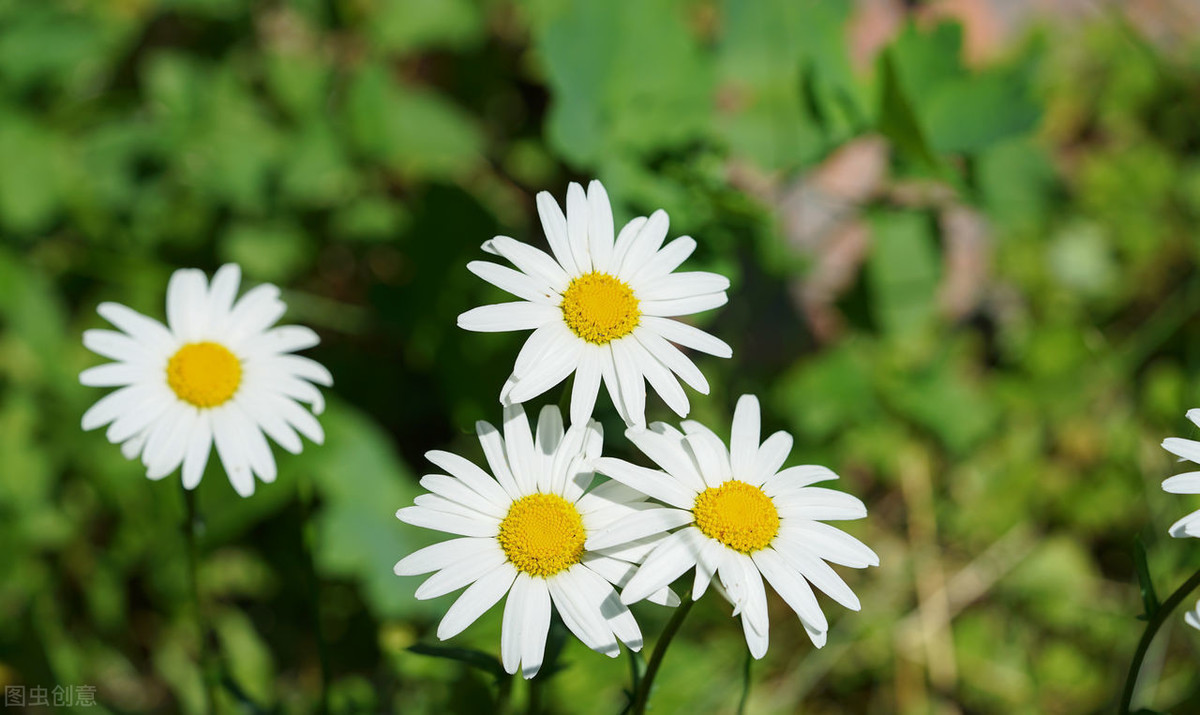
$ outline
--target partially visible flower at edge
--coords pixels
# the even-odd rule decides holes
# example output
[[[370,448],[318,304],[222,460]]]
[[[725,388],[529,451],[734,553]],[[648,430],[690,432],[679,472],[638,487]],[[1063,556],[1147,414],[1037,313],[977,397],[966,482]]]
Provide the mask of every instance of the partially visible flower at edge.
[[[631,220],[615,239],[611,206],[603,185],[593,180],[586,193],[576,182],[568,187],[565,215],[549,192],[537,194],[538,212],[553,255],[504,235],[483,243],[483,250],[509,260],[518,270],[485,261],[470,262],[468,270],[522,300],[479,307],[459,315],[458,327],[483,332],[533,331],[516,358],[513,372],[501,390],[502,404],[519,404],[540,395],[575,373],[570,406],[570,422],[578,423],[590,418],[602,380],[616,408],[627,425],[645,425],[646,381],[679,416],[687,416],[691,405],[676,376],[703,395],[709,392],[708,382],[693,362],[671,343],[721,357],[733,355],[729,345],[702,330],[671,318],[706,311],[725,304],[729,279],[710,272],[675,272],[697,246],[691,237],[680,237],[663,246],[670,225],[665,210]]]
[[[849,494],[810,485],[838,477],[826,467],[807,465],[780,469],[792,449],[792,436],[780,430],[760,444],[760,413],[757,399],[747,394],[737,401],[729,449],[713,431],[695,421],[683,421],[683,433],[664,423],[653,423],[649,429],[630,428],[625,434],[666,473],[611,458],[597,459],[595,470],[667,504],[623,519],[588,539],[587,548],[605,548],[613,539],[643,538],[683,526],[663,540],[647,557],[622,592],[622,601],[636,602],[694,568],[693,598],[700,598],[716,575],[718,591],[734,605],[734,616],[740,615],[750,653],[761,659],[768,649],[768,616],[764,577],[799,617],[808,636],[817,647],[824,646],[829,626],[809,583],[849,609],[860,609],[858,597],[825,561],[856,568],[879,565],[878,556],[860,541],[822,521],[858,519],[868,514],[862,502]]]
[[[1192,471],[1171,476],[1162,483],[1163,490],[1170,493],[1181,494],[1200,494],[1200,471]],[[1163,448],[1180,458],[1195,463],[1200,463],[1200,441],[1175,437],[1165,439],[1162,443]],[[1176,521],[1169,529],[1170,535],[1177,538],[1190,537],[1200,537],[1200,510],[1196,510]],[[1193,408],[1185,414],[1194,425],[1200,426],[1200,409]]]
[[[98,400],[81,418],[84,431],[108,425],[106,436],[129,459],[141,458],[150,479],[161,479],[182,466],[183,487],[191,490],[199,484],[214,445],[234,490],[243,497],[253,495],[256,477],[269,484],[277,478],[276,462],[264,434],[293,454],[304,449],[298,433],[320,445],[325,435],[314,415],[324,411],[324,398],[312,383],[332,386],[331,373],[316,361],[290,353],[317,345],[320,339],[310,328],[299,326],[272,327],[287,309],[276,286],[263,283],[236,300],[241,274],[237,264],[224,264],[209,283],[200,269],[179,269],[169,278],[166,301],[167,325],[114,302],[101,303],[96,311],[121,331],[94,329],[83,332],[84,346],[114,362],[83,370],[79,379],[84,386],[121,388]],[[311,404],[312,414],[298,403]]]
[[[618,640],[636,652],[642,645],[642,635],[634,617],[612,586],[626,584],[638,563],[662,538],[654,535],[639,539],[613,540],[604,550],[585,548],[586,535],[606,529],[612,522],[651,506],[644,495],[612,480],[588,491],[594,477],[591,465],[602,449],[602,432],[598,422],[577,423],[565,431],[560,411],[554,405],[543,408],[533,432],[520,404],[504,408],[503,434],[486,421],[475,425],[491,474],[458,455],[442,451],[429,451],[425,457],[447,473],[424,475],[420,484],[433,493],[417,496],[414,506],[399,509],[396,516],[406,523],[460,536],[419,550],[395,564],[396,575],[434,573],[414,593],[418,599],[433,598],[467,587],[447,611],[436,632],[440,640],[456,636],[507,594],[502,623],[501,654],[505,670],[532,678],[542,666],[552,604],[568,629],[590,648],[613,658],[619,654]],[[675,606],[680,600],[664,586],[646,593],[650,601]]]

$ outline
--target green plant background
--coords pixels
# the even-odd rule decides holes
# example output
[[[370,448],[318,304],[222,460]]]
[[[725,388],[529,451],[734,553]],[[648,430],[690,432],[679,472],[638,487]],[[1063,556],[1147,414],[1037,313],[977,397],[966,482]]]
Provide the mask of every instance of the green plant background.
[[[833,625],[826,648],[814,651],[784,605],[772,597],[772,649],[753,669],[747,712],[1079,713],[1111,706],[1141,628],[1133,542],[1141,534],[1161,594],[1200,566],[1200,549],[1166,537],[1166,527],[1200,503],[1160,492],[1160,479],[1182,470],[1158,445],[1163,437],[1195,435],[1183,412],[1200,404],[1200,243],[1200,46],[1155,47],[1113,16],[1032,35],[984,64],[964,64],[959,25],[911,23],[865,69],[850,62],[847,1],[696,1],[242,0],[5,1],[0,10],[0,686],[96,685],[99,712],[199,712],[204,707],[176,477],[152,483],[98,433],[81,433],[79,417],[101,392],[78,385],[78,371],[99,362],[79,341],[106,299],[161,317],[166,280],[174,268],[240,262],[248,281],[283,285],[291,321],[316,327],[324,342],[310,353],[334,372],[324,444],[295,457],[277,450],[281,478],[242,501],[212,464],[197,494],[204,525],[201,576],[227,681],[219,694],[225,712],[312,712],[321,681],[305,577],[299,485],[312,484],[321,627],[329,646],[334,712],[487,712],[496,691],[490,676],[456,661],[418,655],[451,598],[415,602],[416,580],[391,574],[398,558],[437,537],[399,523],[392,515],[416,495],[428,448],[481,457],[469,425],[499,418],[497,395],[522,336],[465,333],[454,326],[457,313],[501,296],[464,269],[495,232],[542,244],[532,196],[594,177],[606,182],[620,222],[660,207],[700,245],[689,266],[731,276],[730,304],[696,320],[735,347],[733,361],[696,357],[714,390],[693,397],[693,416],[724,430],[737,395],[752,391],[764,399],[764,427],[796,434],[792,463],[828,464],[872,514],[846,528],[879,551],[881,568],[842,572],[863,600],[859,614],[822,600]],[[868,247],[828,306],[841,328],[819,335],[797,297],[822,268],[820,251],[791,239],[784,198],[803,193],[812,169],[863,140],[887,147],[880,181],[843,211],[867,231]],[[727,605],[710,596],[697,607],[667,659],[654,700],[655,712],[733,712],[741,694],[745,644]],[[543,702],[554,713],[621,711],[628,666],[569,642]],[[1174,617],[1148,662],[1146,703],[1166,710],[1200,697],[1195,670],[1200,636]],[[499,615],[495,609],[451,644],[498,653]],[[952,216],[974,216],[986,227],[984,248],[963,254]],[[633,459],[608,400],[599,401],[609,453]],[[669,614],[646,603],[635,610],[651,643]],[[962,310],[947,309],[946,292],[965,277],[970,299]],[[654,398],[648,417],[671,419]]]

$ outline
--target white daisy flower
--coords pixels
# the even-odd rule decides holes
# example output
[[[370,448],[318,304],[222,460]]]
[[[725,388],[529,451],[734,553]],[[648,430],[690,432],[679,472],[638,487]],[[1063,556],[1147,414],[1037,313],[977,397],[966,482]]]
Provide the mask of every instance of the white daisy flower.
[[[1177,494],[1200,494],[1200,471],[1192,471],[1173,476],[1165,480],[1162,485],[1164,491]],[[1173,437],[1165,439],[1162,443],[1162,447],[1181,459],[1195,463],[1200,463],[1200,441]],[[1178,520],[1169,529],[1170,535],[1177,538],[1190,537],[1200,537],[1200,509]],[[1200,409],[1193,408],[1186,413],[1189,420],[1200,427]]]
[[[1198,602],[1196,607],[1185,614],[1185,622],[1193,628],[1200,629],[1200,602]]]
[[[594,476],[590,464],[601,452],[602,430],[596,421],[575,424],[565,431],[558,407],[542,408],[534,435],[521,405],[505,407],[503,434],[487,422],[477,422],[477,432],[493,476],[462,457],[442,451],[431,451],[425,456],[448,474],[424,475],[420,484],[434,493],[416,497],[415,506],[399,509],[396,517],[409,524],[461,536],[412,553],[394,566],[397,576],[436,572],[415,591],[418,600],[437,597],[469,585],[441,620],[436,634],[443,641],[461,632],[508,593],[502,621],[502,661],[507,672],[533,677],[541,667],[553,603],[566,626],[587,646],[612,658],[619,654],[619,640],[635,651],[642,647],[640,628],[612,586],[626,584],[641,559],[659,542],[659,534],[640,539],[612,539],[605,550],[584,548],[586,537],[639,510],[650,508],[645,496],[611,480],[588,491]],[[649,600],[675,606],[680,600],[665,587],[646,593]]]
[[[121,388],[102,398],[82,416],[83,430],[109,425],[106,436],[129,460],[140,456],[150,479],[161,479],[182,465],[183,486],[192,490],[200,482],[213,445],[236,492],[244,497],[254,493],[254,476],[270,484],[276,477],[276,464],[264,433],[292,454],[303,450],[298,432],[319,445],[325,437],[319,422],[298,402],[308,402],[316,415],[324,411],[324,399],[312,383],[331,386],[332,375],[316,361],[289,353],[316,345],[320,339],[311,329],[299,326],[271,327],[286,311],[276,285],[260,284],[235,302],[240,280],[240,267],[228,263],[217,271],[210,285],[200,269],[175,270],[167,288],[167,326],[118,303],[101,303],[96,311],[121,331],[86,330],[82,342],[91,351],[116,361],[82,371],[79,381],[86,386]]]
[[[681,526],[652,551],[622,592],[622,602],[635,602],[665,586],[695,566],[693,598],[701,597],[715,574],[719,579],[719,589],[740,615],[748,646],[754,658],[761,658],[768,648],[768,613],[763,577],[796,613],[816,647],[824,646],[828,625],[810,583],[847,608],[859,610],[859,599],[825,561],[856,568],[879,565],[878,556],[857,539],[821,521],[865,518],[866,506],[852,495],[810,485],[838,478],[829,468],[809,465],[781,469],[794,441],[787,432],[776,432],[760,445],[760,413],[757,398],[747,395],[738,400],[729,448],[711,430],[693,421],[683,421],[683,433],[664,423],[655,423],[648,429],[631,428],[625,434],[666,473],[611,458],[597,459],[595,470],[668,505],[635,514],[590,537],[585,547],[603,549],[616,540],[645,537]]]
[[[578,183],[568,186],[566,216],[549,192],[538,193],[537,208],[553,255],[503,235],[483,243],[483,250],[509,260],[518,270],[485,261],[470,262],[467,269],[522,300],[474,308],[458,317],[459,328],[484,332],[534,330],[516,358],[514,371],[501,390],[502,404],[522,403],[541,394],[575,373],[570,409],[572,425],[590,418],[602,379],[616,408],[627,424],[644,424],[646,380],[674,412],[686,417],[690,402],[675,376],[705,395],[709,385],[695,364],[671,343],[721,357],[732,356],[728,344],[694,327],[671,318],[709,310],[725,304],[729,279],[709,272],[674,272],[697,246],[691,237],[680,237],[663,246],[668,230],[668,216],[663,210],[630,221],[615,239],[612,212],[604,186],[593,180],[586,194]]]

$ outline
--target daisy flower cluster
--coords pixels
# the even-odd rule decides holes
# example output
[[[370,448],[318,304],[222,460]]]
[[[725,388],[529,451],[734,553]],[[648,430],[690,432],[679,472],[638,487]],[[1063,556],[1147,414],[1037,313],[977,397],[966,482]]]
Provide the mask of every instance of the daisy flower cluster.
[[[504,598],[500,652],[504,669],[531,678],[541,669],[552,609],[571,633],[593,650],[615,658],[622,643],[636,652],[644,640],[629,606],[644,600],[670,608],[682,604],[671,584],[688,572],[695,574],[684,596],[690,603],[711,588],[732,605],[752,656],[762,658],[769,645],[768,584],[795,613],[813,644],[823,646],[830,628],[813,588],[853,611],[861,607],[856,595],[829,564],[860,568],[880,563],[871,548],[826,522],[866,517],[864,503],[849,494],[817,485],[838,478],[830,469],[813,465],[785,467],[794,439],[782,430],[762,440],[759,401],[749,394],[738,401],[728,442],[700,422],[646,423],[647,388],[683,419],[691,405],[681,382],[702,395],[710,392],[706,378],[681,348],[729,358],[733,350],[723,341],[676,318],[724,306],[730,281],[714,273],[678,270],[697,246],[691,237],[667,240],[670,222],[664,210],[632,220],[617,232],[604,186],[594,181],[587,187],[569,185],[565,213],[549,193],[538,194],[537,207],[550,253],[502,235],[484,243],[482,248],[512,265],[476,260],[467,269],[519,300],[474,308],[459,316],[458,326],[471,331],[531,331],[498,395],[504,411],[501,428],[481,421],[475,426],[487,468],[449,452],[431,451],[425,457],[441,471],[420,480],[428,491],[396,514],[402,522],[456,536],[408,555],[394,567],[398,575],[432,574],[416,591],[416,598],[434,598],[463,588],[436,631],[441,640],[455,636]],[[624,437],[646,457],[646,465],[603,456],[603,433],[593,415],[601,382],[625,426]],[[522,406],[573,376],[566,422],[556,406],[544,406],[532,427]]]

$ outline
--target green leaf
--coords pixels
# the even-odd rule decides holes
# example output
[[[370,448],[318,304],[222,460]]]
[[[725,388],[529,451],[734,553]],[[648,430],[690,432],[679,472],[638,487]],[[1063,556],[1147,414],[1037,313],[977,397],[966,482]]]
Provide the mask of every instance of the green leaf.
[[[480,6],[467,0],[377,0],[372,12],[365,18],[366,30],[375,43],[382,49],[395,52],[409,52],[414,50],[438,47],[451,48],[464,48],[484,38],[484,19]]]
[[[1139,618],[1147,621],[1153,619],[1159,610],[1161,603],[1158,599],[1148,565],[1145,546],[1140,534],[1135,537],[1133,554],[1135,570],[1137,576],[1144,609],[1143,613]]]
[[[406,650],[417,654],[457,661],[490,674],[499,681],[511,677],[505,670],[499,659],[492,655],[478,650],[419,643],[411,646]]]
[[[713,85],[711,64],[684,20],[684,6],[676,0],[648,0],[642,3],[609,5],[582,0],[567,0],[533,11],[535,44],[542,57],[553,99],[546,131],[551,143],[568,160],[579,165],[596,165],[610,152],[630,152],[638,155],[677,147],[704,135],[710,125]]]
[[[232,682],[235,696],[249,703],[268,703],[272,698],[275,668],[269,646],[255,628],[254,624],[242,611],[234,609],[223,609],[213,625],[221,647],[221,652],[226,662],[226,669]]]
[[[936,295],[940,274],[940,263],[929,218],[919,213],[882,211],[872,216],[873,246],[867,268],[868,285],[870,289],[873,314],[885,332],[895,335],[909,334],[930,324],[935,315]]]
[[[346,109],[351,136],[361,152],[409,176],[452,178],[482,163],[483,136],[475,121],[463,111],[435,93],[413,87],[401,87],[380,65],[369,65],[359,73],[350,86]]]
[[[314,119],[306,124],[296,138],[294,146],[283,165],[282,190],[292,199],[303,204],[320,207],[340,205],[355,193],[359,178],[349,164],[338,135],[324,120]]]
[[[60,210],[63,200],[62,178],[66,147],[64,139],[41,124],[8,107],[0,107],[0,175],[0,223],[9,231],[20,233],[32,232],[44,228]]]
[[[931,170],[940,164],[931,149],[913,106],[911,96],[903,86],[891,48],[881,53],[879,64],[881,79],[879,118],[879,131],[893,142],[899,151],[913,161]]]
[[[930,140],[935,150],[945,153],[967,153],[979,151],[1005,139],[1029,133],[1036,125],[1040,115],[1040,108],[1032,99],[1028,71],[1022,67],[1009,70],[994,70],[972,77],[962,78],[943,84],[924,106],[922,112]]]
[[[938,153],[974,153],[1006,139],[1028,133],[1036,124],[1041,110],[1032,97],[1032,66],[1028,61],[1014,66],[971,71],[962,62],[963,39],[961,26],[956,23],[942,23],[927,32],[910,23],[884,55],[885,62],[893,66],[884,73],[884,92],[892,81],[902,88],[913,121],[920,129],[929,149]],[[889,121],[885,113],[880,122]]]
[[[396,454],[388,436],[364,414],[340,402],[332,401],[322,419],[326,434],[325,444],[306,453],[304,463],[294,462],[291,469],[304,469],[313,479],[321,501],[315,517],[317,524],[314,560],[320,574],[327,578],[347,578],[361,583],[367,602],[379,618],[399,618],[433,610],[437,606],[418,602],[393,573],[393,565],[401,558],[437,538],[436,534],[402,524],[394,516],[397,509],[410,505],[420,490],[408,469]]]

